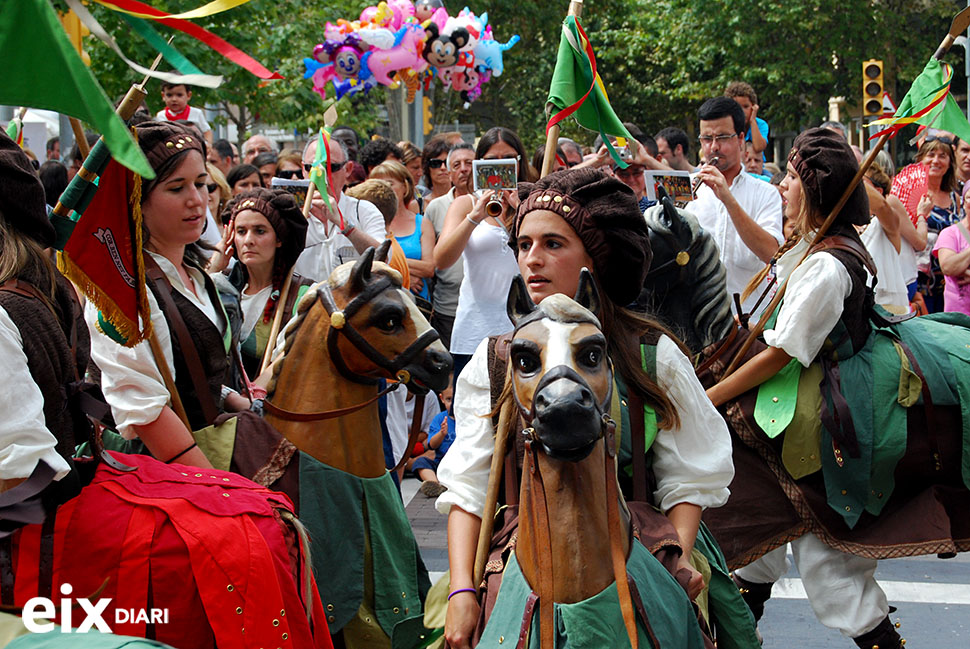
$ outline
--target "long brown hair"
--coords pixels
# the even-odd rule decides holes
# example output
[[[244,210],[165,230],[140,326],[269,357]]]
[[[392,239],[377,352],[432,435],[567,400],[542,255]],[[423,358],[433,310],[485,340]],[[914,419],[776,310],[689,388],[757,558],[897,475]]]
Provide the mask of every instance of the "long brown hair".
[[[753,277],[745,287],[741,295],[741,302],[745,300],[753,293],[760,288],[761,284],[767,276],[769,271],[776,262],[797,243],[801,236],[797,228],[792,233],[778,249],[771,259],[758,274]],[[804,202],[802,208],[804,210]]]
[[[617,305],[609,299],[603,299],[598,314],[607,343],[608,354],[614,365],[614,372],[622,377],[629,391],[638,395],[655,409],[659,428],[672,429],[680,427],[680,418],[675,404],[654,378],[643,369],[641,362],[641,339],[663,334],[672,340],[685,355],[691,354],[676,335],[656,320],[643,313],[638,313]],[[605,294],[600,287],[600,296]]]
[[[9,224],[0,212],[0,285],[14,279],[23,279],[33,285],[53,302],[56,290],[54,266],[43,247],[35,240]]]

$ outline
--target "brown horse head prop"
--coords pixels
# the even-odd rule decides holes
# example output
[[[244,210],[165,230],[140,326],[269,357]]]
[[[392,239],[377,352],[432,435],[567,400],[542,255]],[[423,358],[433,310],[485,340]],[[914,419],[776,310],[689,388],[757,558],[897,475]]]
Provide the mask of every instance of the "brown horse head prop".
[[[555,460],[578,461],[587,457],[603,434],[603,416],[608,412],[612,393],[612,370],[606,352],[606,340],[593,313],[598,307],[598,294],[588,272],[584,269],[575,301],[561,294],[550,295],[539,307],[533,303],[521,278],[517,277],[511,288],[508,301],[508,312],[516,328],[510,347],[513,389],[517,405],[525,421],[529,423],[544,453]]]
[[[374,267],[375,251],[371,247],[357,262],[345,264],[335,269],[328,282],[317,286],[318,297],[330,315],[331,325],[327,340],[331,360],[343,378],[351,381],[373,384],[382,378],[398,380],[416,394],[426,394],[430,390],[441,391],[447,387],[452,360],[435,331],[417,308],[409,292],[402,288],[400,275],[383,263],[388,247],[386,243],[380,248],[378,266]]]
[[[520,491],[519,528],[515,554],[526,580],[539,597],[541,647],[553,647],[554,603],[575,603],[592,597],[615,581],[631,646],[637,647],[636,622],[625,569],[631,541],[631,524],[617,486],[615,424],[609,415],[614,373],[607,353],[607,341],[593,312],[598,309],[599,297],[589,272],[583,269],[575,300],[558,293],[545,298],[538,306],[533,303],[520,276],[512,284],[507,306],[515,331],[509,346],[511,393],[525,422],[526,454]],[[602,551],[608,539],[609,555]]]
[[[377,253],[371,247],[355,262],[349,262],[335,269],[328,281],[316,283],[299,302],[296,316],[287,324],[281,351],[274,360],[266,405],[266,419],[299,448],[327,465],[367,478],[383,475],[384,465],[376,386],[381,378],[398,382],[417,394],[443,390],[448,384],[453,360],[402,284],[400,274],[382,262],[387,252],[386,242]]]

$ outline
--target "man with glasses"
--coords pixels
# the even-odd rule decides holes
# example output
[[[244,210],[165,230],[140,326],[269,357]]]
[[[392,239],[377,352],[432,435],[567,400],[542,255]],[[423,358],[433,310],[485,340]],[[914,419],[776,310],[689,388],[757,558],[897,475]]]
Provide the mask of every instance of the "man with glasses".
[[[781,196],[774,187],[752,177],[743,170],[745,119],[744,112],[735,100],[727,97],[717,97],[705,101],[699,111],[700,139],[703,160],[716,164],[702,164],[694,178],[701,181],[697,191],[697,198],[689,203],[687,209],[697,217],[701,226],[712,235],[719,247],[721,260],[726,269],[728,294],[742,293],[750,279],[770,261],[783,240]],[[757,289],[742,304],[743,312],[748,313],[757,301],[762,291]]]
[[[434,226],[436,241],[440,234],[449,208],[456,198],[471,193],[472,163],[475,157],[474,147],[466,143],[460,142],[449,150],[445,163],[453,186],[449,192],[429,202],[425,212],[426,217]],[[430,323],[439,334],[445,347],[450,349],[451,335],[457,309],[459,291],[463,276],[463,261],[460,256],[458,260],[448,268],[436,269],[434,289],[432,296],[433,313]]]
[[[340,141],[332,139],[329,150],[333,192],[331,199],[336,201],[339,211],[328,209],[321,197],[317,196],[312,202],[310,212],[313,217],[309,221],[305,249],[295,265],[295,272],[314,281],[326,280],[338,265],[358,258],[368,247],[379,245],[385,237],[385,226],[382,214],[372,203],[354,198],[342,193],[347,184],[350,167],[345,146]],[[316,153],[318,138],[311,138],[304,151],[302,159],[306,170],[311,169]]]

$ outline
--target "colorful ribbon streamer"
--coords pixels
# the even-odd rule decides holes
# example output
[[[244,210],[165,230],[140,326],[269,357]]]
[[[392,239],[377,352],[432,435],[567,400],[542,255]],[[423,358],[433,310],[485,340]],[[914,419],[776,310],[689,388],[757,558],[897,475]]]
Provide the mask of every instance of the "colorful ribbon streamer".
[[[345,228],[344,218],[336,200],[331,200],[331,196],[336,196],[333,184],[330,147],[330,127],[321,127],[318,136],[318,145],[315,157],[310,173],[310,179],[317,189],[329,209],[336,209],[339,217],[341,231]]]
[[[165,40],[146,20],[122,13],[121,18],[138,34],[166,59],[177,71],[183,74],[204,74],[182,54]]]
[[[198,8],[178,14],[169,14],[168,17],[178,19],[186,20],[210,16],[247,3],[251,0],[214,0]],[[106,7],[138,18],[149,19],[157,19],[157,16],[143,13],[123,8],[123,3],[114,2],[110,0],[93,0]]]
[[[949,93],[953,72],[952,67],[945,63],[940,62],[945,74],[943,85],[933,91],[933,97],[929,104],[915,113],[910,115],[895,116],[872,121],[869,125],[887,125],[887,128],[871,135],[870,140],[887,133],[893,138],[900,129],[916,122],[936,108],[942,105]]]
[[[181,84],[210,88],[215,88],[221,85],[223,78],[220,76],[200,74],[177,74],[150,69],[137,64],[126,56],[114,40],[79,0],[66,0],[67,4],[89,30],[110,48],[132,69],[144,75],[170,83]]]
[[[93,0],[110,9],[150,19],[183,32],[202,42],[236,64],[262,79],[283,79],[280,74],[270,71],[260,63],[248,55],[216,35],[188,21],[180,19],[136,0]]]

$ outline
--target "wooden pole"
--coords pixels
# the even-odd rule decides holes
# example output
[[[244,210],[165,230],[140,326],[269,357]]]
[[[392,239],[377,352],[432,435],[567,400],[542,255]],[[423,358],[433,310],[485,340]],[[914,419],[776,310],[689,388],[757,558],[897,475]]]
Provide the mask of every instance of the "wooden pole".
[[[74,117],[69,118],[76,142],[82,159],[86,159],[90,151],[90,147],[85,136],[83,127],[78,119]]]
[[[490,469],[485,503],[476,551],[473,575],[474,581],[473,585],[476,589],[481,584],[490,547],[495,517],[498,494],[507,447],[508,436],[515,423],[516,406],[513,399],[508,399],[502,406],[500,411],[495,443]]]
[[[169,391],[172,408],[173,410],[183,423],[188,431],[192,431],[187,415],[175,385],[173,377],[170,371],[156,334],[154,328],[149,334],[147,338],[155,361],[167,390]]]
[[[548,175],[552,170],[554,164],[560,131],[560,125],[556,124],[548,129],[541,173],[541,177]],[[583,5],[583,0],[571,0],[566,17],[570,16],[581,17]]]
[[[270,363],[282,322],[283,311],[282,307],[286,302],[295,267],[291,267],[286,276],[274,317],[260,369],[260,375],[266,370]],[[310,215],[310,209],[316,185],[310,182],[303,208],[303,217],[309,219]],[[334,104],[330,104],[324,115],[324,122],[327,127],[331,127],[336,122],[338,115]]]
[[[875,146],[871,149],[839,200],[817,232],[816,240],[821,240],[858,185],[878,154],[890,138],[890,134],[886,133],[880,137]],[[764,311],[764,315],[751,330],[749,337],[738,351],[719,382],[723,382],[738,368],[754,341],[764,329],[765,321],[782,300],[791,274],[789,273]],[[950,30],[934,54],[934,58],[938,60],[942,58],[952,45],[956,37],[970,26],[970,6],[957,14],[951,25]],[[809,255],[809,250],[805,250],[795,267],[801,264]]]

